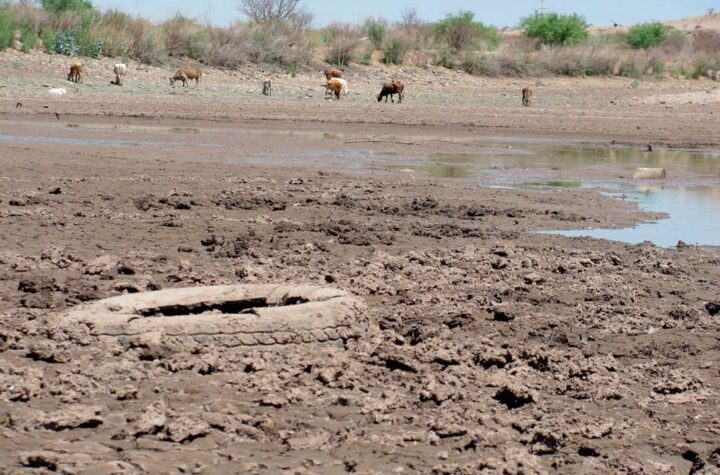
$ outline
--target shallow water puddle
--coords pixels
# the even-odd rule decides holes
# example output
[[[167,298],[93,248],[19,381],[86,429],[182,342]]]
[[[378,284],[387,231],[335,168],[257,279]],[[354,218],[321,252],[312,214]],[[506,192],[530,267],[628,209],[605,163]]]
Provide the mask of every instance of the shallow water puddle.
[[[495,188],[530,188],[548,190],[588,188],[603,191],[616,198],[635,201],[640,210],[666,214],[667,218],[622,229],[595,229],[564,231],[542,231],[551,234],[559,234],[570,237],[586,236],[635,244],[648,241],[663,247],[675,246],[680,241],[693,245],[706,246],[720,246],[720,158],[717,154],[664,150],[649,152],[643,150],[590,147],[520,144],[493,147],[476,154],[432,154],[421,160],[387,163],[385,169],[416,172],[444,178],[474,178],[484,186]],[[632,181],[632,173],[638,167],[655,167],[667,169],[669,179],[657,181]]]
[[[681,241],[687,244],[702,246],[720,246],[720,188],[704,188],[666,187],[647,187],[640,191],[622,194],[611,193],[611,196],[636,201],[640,210],[664,213],[669,217],[653,222],[641,223],[633,227],[620,229],[596,229],[561,231],[545,231],[542,233],[558,234],[570,237],[588,237],[618,241],[633,244],[649,241],[661,247],[673,247]]]

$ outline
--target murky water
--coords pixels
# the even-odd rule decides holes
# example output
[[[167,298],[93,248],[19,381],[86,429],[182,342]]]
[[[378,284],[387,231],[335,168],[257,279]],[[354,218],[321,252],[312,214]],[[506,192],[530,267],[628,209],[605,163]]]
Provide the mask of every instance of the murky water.
[[[667,150],[646,151],[637,149],[588,146],[508,139],[466,138],[451,141],[441,137],[398,137],[382,135],[377,143],[350,135],[318,131],[262,130],[245,128],[223,135],[224,139],[241,143],[251,136],[285,137],[307,142],[306,146],[282,152],[277,151],[250,157],[227,157],[228,162],[264,165],[299,164],[343,171],[365,170],[382,172],[415,174],[471,180],[482,186],[494,188],[539,188],[547,191],[577,188],[591,188],[612,193],[616,198],[636,201],[639,209],[666,214],[667,218],[626,229],[557,231],[565,236],[588,236],[634,243],[649,241],[661,246],[675,246],[678,241],[705,246],[720,246],[720,154]],[[16,143],[116,147],[180,147],[221,148],[212,138],[219,132],[203,128],[97,124],[47,124],[40,135],[0,134],[0,144]],[[667,168],[668,179],[659,181],[634,181],[632,175],[637,167]],[[416,151],[419,144],[431,144],[441,150],[467,150],[471,153],[435,153],[427,155]],[[337,142],[339,146],[313,147],[317,142]],[[142,133],[153,134],[150,140],[138,140]]]
[[[702,246],[720,246],[720,158],[717,154],[662,150],[650,152],[628,149],[535,145],[523,145],[516,147],[496,148],[489,153],[469,154],[433,154],[420,161],[409,161],[405,163],[390,162],[386,164],[386,169],[409,171],[447,178],[472,178],[491,188],[538,188],[548,190],[558,189],[589,188],[601,190],[616,198],[635,201],[641,210],[666,214],[667,218],[622,229],[593,229],[546,232],[571,237],[586,236],[635,244],[648,241],[663,247],[673,247],[681,241],[687,244]],[[631,178],[636,167],[667,168],[669,179],[656,181],[650,180],[636,181]]]
[[[665,213],[668,217],[655,222],[641,223],[633,227],[621,229],[595,229],[564,231],[555,231],[550,233],[573,237],[585,236],[634,244],[649,241],[661,247],[674,247],[681,241],[687,244],[702,246],[720,246],[720,188],[692,188],[655,186],[620,195],[614,194],[617,198],[635,201],[641,210]]]

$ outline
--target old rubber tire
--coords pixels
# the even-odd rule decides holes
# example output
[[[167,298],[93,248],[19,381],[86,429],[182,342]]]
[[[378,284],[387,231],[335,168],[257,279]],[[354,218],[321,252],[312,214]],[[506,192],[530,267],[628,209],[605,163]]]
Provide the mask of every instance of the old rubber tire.
[[[62,325],[85,325],[92,336],[102,339],[115,339],[122,343],[140,337],[162,338],[162,342],[181,344],[192,343],[230,347],[253,346],[266,346],[335,341],[363,338],[374,328],[367,316],[365,303],[341,290],[320,287],[281,285],[228,285],[220,286],[181,288],[118,296],[75,307],[60,317]]]

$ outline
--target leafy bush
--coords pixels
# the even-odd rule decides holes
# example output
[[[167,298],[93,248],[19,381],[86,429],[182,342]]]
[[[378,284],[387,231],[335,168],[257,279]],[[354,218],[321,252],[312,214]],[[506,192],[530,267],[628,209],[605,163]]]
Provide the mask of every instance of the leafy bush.
[[[398,65],[402,64],[405,55],[408,49],[407,41],[403,37],[396,35],[389,38],[385,44],[383,50],[384,54],[383,61],[386,64],[393,64]]]
[[[41,0],[40,3],[44,9],[52,13],[57,14],[68,11],[73,11],[77,12],[85,10],[89,10],[93,8],[92,3],[88,0]]]
[[[627,37],[627,43],[631,48],[638,49],[646,49],[657,46],[665,40],[667,36],[667,27],[660,23],[647,23],[633,26],[629,31]]]
[[[485,59],[482,55],[475,51],[467,50],[465,58],[462,64],[462,68],[466,73],[474,75],[478,75],[482,73],[484,69],[484,65]]]
[[[468,49],[474,49],[493,50],[497,48],[500,43],[500,38],[496,29],[475,20],[474,14],[470,11],[462,11],[454,15],[449,15],[444,19],[433,25],[433,32],[435,37],[438,42],[446,44],[456,53]]]
[[[367,34],[370,40],[373,44],[376,50],[382,47],[386,34],[387,30],[387,25],[384,20],[380,19],[369,18],[366,22],[365,26]]]
[[[0,51],[1,51],[7,48],[12,44],[14,35],[13,21],[9,14],[3,11],[0,11]]]
[[[574,45],[588,38],[588,34],[587,30],[588,26],[584,18],[576,14],[570,15],[562,15],[555,13],[544,13],[536,12],[536,13],[521,20],[521,26],[526,37],[535,39],[546,45],[556,46],[561,45],[565,46]]]
[[[68,56],[78,56],[80,49],[74,32],[70,30],[62,30],[57,32],[54,39],[54,50],[56,53]]]

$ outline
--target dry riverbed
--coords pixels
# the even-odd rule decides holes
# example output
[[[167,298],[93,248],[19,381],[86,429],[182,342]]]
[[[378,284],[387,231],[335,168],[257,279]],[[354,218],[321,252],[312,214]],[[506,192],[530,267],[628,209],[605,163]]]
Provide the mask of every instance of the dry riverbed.
[[[436,84],[425,94],[417,84],[404,105],[379,105],[368,98],[380,74],[370,71],[347,102],[323,102],[321,90],[261,101],[253,87],[229,100],[216,73],[200,91],[170,93],[160,82],[138,92],[138,82],[123,89],[102,85],[72,87],[74,95],[52,100],[29,86],[45,81],[26,64],[0,88],[0,176],[0,468],[3,473],[482,473],[716,473],[720,468],[720,288],[720,253],[717,249],[671,248],[537,234],[537,230],[624,226],[655,216],[637,211],[629,204],[586,189],[488,189],[468,177],[442,178],[387,166],[387,160],[445,152],[466,153],[501,135],[521,140],[657,143],[717,147],[717,104],[668,106],[637,100],[715,84],[662,82],[633,90],[624,80],[551,80],[538,93],[538,106],[526,111],[501,94],[503,81],[475,79],[478,89],[461,99]],[[376,331],[337,342],[231,347],[188,343],[95,340],[87,327],[62,324],[57,317],[75,305],[117,295],[180,287],[237,283],[311,285],[343,289],[363,299]],[[591,88],[602,89],[628,107],[608,105],[569,117],[570,106],[601,104]],[[561,98],[562,81],[580,85],[586,93]],[[618,179],[617,172],[594,168],[593,179]],[[293,91],[294,81],[285,77],[276,90]],[[412,71],[426,80],[451,73]],[[380,144],[362,141],[389,133]],[[299,78],[308,90],[318,80]]]

